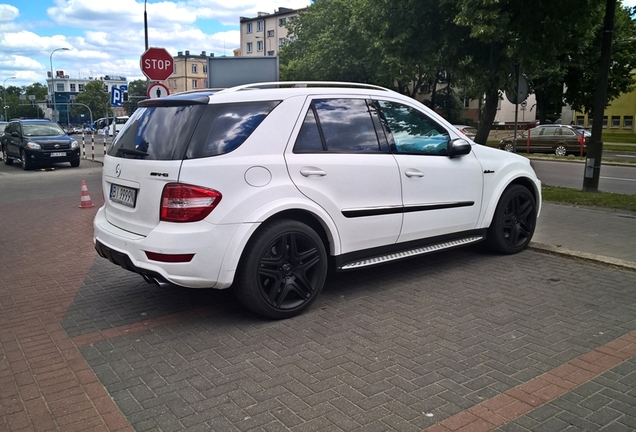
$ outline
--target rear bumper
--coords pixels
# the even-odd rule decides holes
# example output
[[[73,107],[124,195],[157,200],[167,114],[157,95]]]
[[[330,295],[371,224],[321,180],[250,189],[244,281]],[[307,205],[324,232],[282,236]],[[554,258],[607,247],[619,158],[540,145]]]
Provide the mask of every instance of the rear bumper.
[[[161,223],[146,236],[137,235],[118,228],[107,221],[103,207],[98,210],[93,223],[95,247],[99,255],[127,270],[142,275],[145,279],[159,284],[166,283],[189,288],[228,288],[232,283],[237,260],[227,258],[227,252],[230,248],[235,236],[241,225],[213,225],[203,221],[189,224]],[[149,259],[146,252],[169,255],[194,254],[193,258],[187,262],[163,262]]]

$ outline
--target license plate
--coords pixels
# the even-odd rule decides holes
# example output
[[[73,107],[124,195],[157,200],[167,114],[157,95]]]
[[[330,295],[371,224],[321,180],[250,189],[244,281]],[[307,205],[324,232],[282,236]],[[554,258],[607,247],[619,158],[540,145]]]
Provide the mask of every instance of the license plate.
[[[54,157],[62,157],[66,156],[66,153],[64,152],[54,152],[49,154],[51,155],[49,156]]]
[[[136,194],[137,190],[132,188],[125,187],[115,184],[111,184],[110,191],[110,200],[130,207],[135,207],[136,201]]]

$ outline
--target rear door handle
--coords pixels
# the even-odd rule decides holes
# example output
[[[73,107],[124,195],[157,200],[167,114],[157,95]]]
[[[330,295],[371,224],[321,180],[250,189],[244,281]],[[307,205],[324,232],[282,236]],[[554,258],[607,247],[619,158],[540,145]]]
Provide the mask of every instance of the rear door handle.
[[[406,169],[405,171],[405,175],[410,178],[414,177],[416,178],[420,178],[424,177],[424,173],[419,170],[415,169]]]
[[[302,167],[300,171],[301,175],[306,176],[304,177],[315,176],[326,176],[326,171],[316,167]]]

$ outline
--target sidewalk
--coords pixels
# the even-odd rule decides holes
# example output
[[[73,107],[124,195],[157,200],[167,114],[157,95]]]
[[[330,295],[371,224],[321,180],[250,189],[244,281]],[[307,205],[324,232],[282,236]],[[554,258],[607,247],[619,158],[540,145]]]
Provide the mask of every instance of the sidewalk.
[[[636,213],[625,211],[580,207],[544,202],[531,247],[556,253],[580,257],[636,270],[636,250],[634,239],[636,235]]]

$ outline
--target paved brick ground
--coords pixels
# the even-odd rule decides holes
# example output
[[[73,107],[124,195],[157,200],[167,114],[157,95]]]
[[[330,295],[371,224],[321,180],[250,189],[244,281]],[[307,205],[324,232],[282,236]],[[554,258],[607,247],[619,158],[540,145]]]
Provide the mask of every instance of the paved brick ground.
[[[529,250],[514,256],[496,256],[466,249],[332,277],[314,307],[300,317],[276,323],[246,313],[229,292],[159,289],[97,257],[92,248],[90,224],[95,210],[78,210],[79,188],[77,197],[51,200],[41,199],[0,206],[1,218],[15,222],[10,230],[0,231],[0,430],[275,431],[341,431],[504,430],[634,430],[636,426],[636,272]]]

